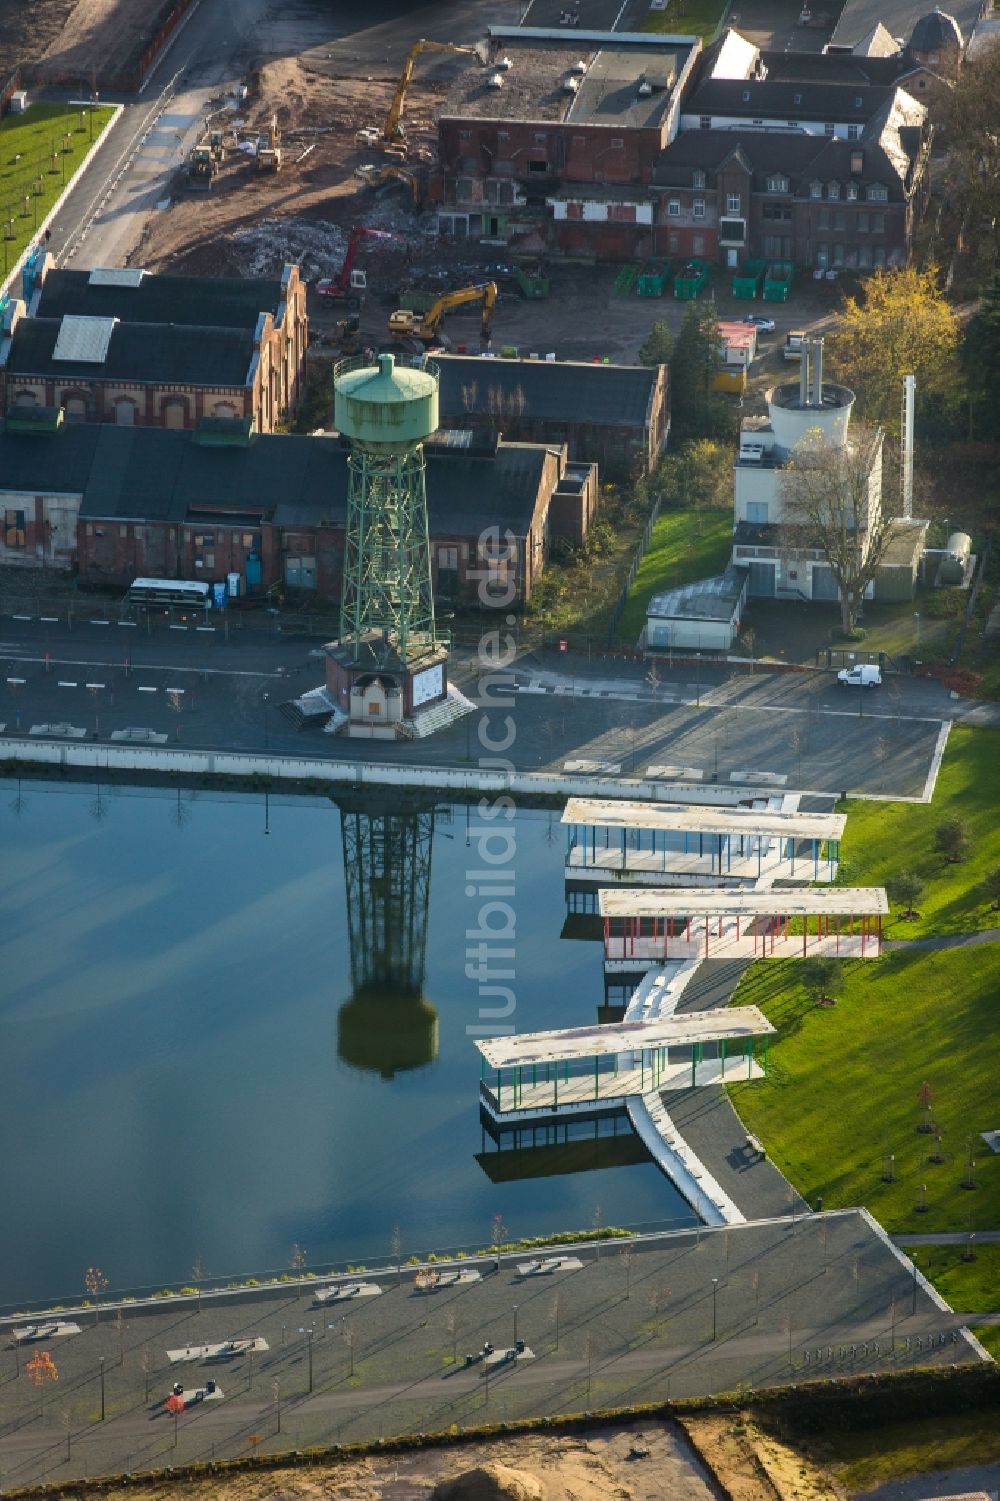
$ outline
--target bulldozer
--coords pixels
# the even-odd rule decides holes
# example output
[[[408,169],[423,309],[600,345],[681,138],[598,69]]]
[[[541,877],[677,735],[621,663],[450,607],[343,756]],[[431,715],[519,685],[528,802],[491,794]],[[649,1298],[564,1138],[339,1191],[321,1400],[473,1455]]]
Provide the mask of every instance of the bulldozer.
[[[262,133],[258,136],[256,152],[256,164],[258,172],[279,172],[282,165],[282,154],[276,114],[272,114],[266,133]]]
[[[390,316],[388,327],[390,335],[396,338],[414,338],[427,345],[435,341],[444,315],[455,306],[482,300],[481,345],[487,349],[491,341],[492,317],[497,298],[497,287],[493,281],[481,285],[459,289],[445,293],[422,315],[405,308],[398,309]]]
[[[192,190],[211,191],[213,180],[218,171],[218,162],[207,139],[204,139],[195,146],[190,155],[188,166],[188,185]]]

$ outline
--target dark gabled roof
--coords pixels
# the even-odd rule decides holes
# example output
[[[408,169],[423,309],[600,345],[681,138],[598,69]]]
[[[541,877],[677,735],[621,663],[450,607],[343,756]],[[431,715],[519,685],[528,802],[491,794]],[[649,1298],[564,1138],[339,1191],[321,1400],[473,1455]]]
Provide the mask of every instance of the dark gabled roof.
[[[532,360],[490,360],[472,356],[434,355],[440,367],[440,408],[443,421],[460,419],[471,413],[494,415],[502,432],[506,414],[511,424],[519,418],[572,425],[631,426],[645,430],[651,397],[659,377],[657,368]]]
[[[814,78],[801,82],[788,79],[739,80],[707,78],[692,90],[684,105],[684,114],[714,115],[756,118],[803,119],[834,122],[863,123],[872,117],[892,94],[892,84],[826,83]]]
[[[856,91],[857,85],[891,86],[895,81],[899,70],[899,59],[895,56],[870,56],[850,54],[791,52],[767,49],[760,54],[766,69],[767,82],[806,85],[811,86],[815,84],[844,86]]]
[[[42,377],[73,381],[114,380],[158,385],[169,384],[233,388],[246,386],[254,347],[254,329],[209,326],[196,328],[165,324],[116,323],[103,361],[53,359],[53,354],[61,325],[61,318],[21,318],[15,326],[5,367],[9,375]]]
[[[202,445],[192,431],[90,424],[65,424],[59,433],[13,433],[0,428],[0,491],[82,493],[81,516],[93,520],[127,519],[182,523],[190,516],[206,526],[228,515],[234,524],[244,524],[252,512],[284,527],[344,524],[347,507],[348,450],[335,438],[266,435],[253,438],[245,448]],[[442,453],[427,455],[426,468],[429,520],[432,533],[479,536],[485,526],[495,525],[523,536],[529,528],[543,483],[547,451],[543,445],[501,443],[494,458]]]
[[[705,172],[707,188],[714,188],[717,172],[737,150],[751,166],[754,191],[766,191],[766,178],[776,173],[788,176],[793,194],[808,194],[811,181],[869,184],[885,184],[891,199],[899,199],[902,193],[900,174],[879,140],[851,142],[818,136],[728,130],[684,131],[660,154],[654,168],[654,186],[670,188],[690,188],[695,170]],[[861,152],[862,172],[851,172],[852,162]]]
[[[261,312],[276,313],[282,298],[281,280],[219,277],[162,275],[144,272],[138,286],[91,284],[89,270],[50,270],[42,283],[37,313],[40,317],[59,318],[67,314],[117,317],[124,322],[205,326],[254,329]]]

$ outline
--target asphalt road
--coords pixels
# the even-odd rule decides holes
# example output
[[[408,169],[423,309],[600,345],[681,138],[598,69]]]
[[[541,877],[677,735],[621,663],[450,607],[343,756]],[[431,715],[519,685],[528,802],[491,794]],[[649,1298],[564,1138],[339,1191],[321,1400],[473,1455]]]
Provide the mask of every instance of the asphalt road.
[[[741,1380],[760,1387],[819,1376],[977,1360],[976,1349],[956,1331],[957,1317],[938,1308],[911,1276],[907,1263],[854,1210],[715,1231],[687,1232],[642,1244],[627,1264],[614,1246],[579,1248],[581,1268],[547,1276],[520,1277],[516,1266],[526,1255],[507,1256],[499,1273],[485,1260],[481,1282],[428,1294],[415,1290],[412,1267],[371,1273],[383,1295],[317,1308],[293,1288],[179,1306],[166,1301],[145,1312],[125,1307],[120,1327],[109,1310],[79,1336],[44,1343],[58,1369],[58,1384],[40,1396],[6,1349],[0,1358],[0,1475],[3,1487],[246,1453],[253,1433],[266,1451],[514,1418],[734,1389]],[[269,1350],[249,1361],[167,1367],[166,1350],[251,1334],[267,1338]],[[161,1405],[175,1378],[194,1388],[208,1376],[215,1377],[226,1399],[194,1408],[174,1424]],[[499,1351],[521,1337],[536,1358],[506,1365],[487,1379],[481,1362],[466,1367],[463,1356],[490,1340]],[[103,1357],[106,1417],[99,1420]]]
[[[707,775],[726,782],[732,773],[759,770],[784,774],[791,784],[824,791],[919,796],[923,791],[942,719],[962,709],[932,680],[906,680],[864,696],[840,688],[830,673],[741,673],[706,663],[661,667],[652,686],[642,665],[571,656],[528,657],[513,666],[508,701],[517,732],[506,754],[517,770],[559,769],[568,758],[581,757],[618,765],[627,777],[660,762],[702,767]],[[147,728],[192,748],[233,749],[344,759],[373,759],[369,743],[297,730],[279,711],[281,704],[324,680],[317,636],[288,633],[279,619],[256,613],[239,630],[212,616],[213,627],[101,623],[84,597],[76,597],[74,625],[0,616],[0,734],[9,739],[45,724],[69,724],[85,731],[88,739],[106,740],[114,729]],[[471,715],[427,741],[378,743],[378,760],[470,767],[486,755],[480,735],[498,734],[495,709]],[[475,652],[468,646],[455,651],[451,677],[468,695],[476,697]]]

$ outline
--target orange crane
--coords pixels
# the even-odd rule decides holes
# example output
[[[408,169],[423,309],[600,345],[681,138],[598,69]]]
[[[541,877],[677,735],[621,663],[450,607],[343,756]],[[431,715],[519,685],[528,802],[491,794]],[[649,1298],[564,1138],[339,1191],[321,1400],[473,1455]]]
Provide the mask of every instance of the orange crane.
[[[406,94],[417,58],[425,51],[435,51],[471,55],[481,59],[481,53],[478,48],[419,38],[414,44],[407,55],[398,83],[383,126],[382,137],[385,142],[390,144],[406,139],[401,117]]]
[[[460,289],[445,293],[422,315],[406,308],[398,309],[389,318],[389,333],[395,337],[414,337],[428,344],[435,339],[443,317],[450,309],[463,304],[481,300],[483,304],[481,327],[481,339],[484,346],[490,344],[493,312],[497,298],[497,287],[493,281],[476,286]]]

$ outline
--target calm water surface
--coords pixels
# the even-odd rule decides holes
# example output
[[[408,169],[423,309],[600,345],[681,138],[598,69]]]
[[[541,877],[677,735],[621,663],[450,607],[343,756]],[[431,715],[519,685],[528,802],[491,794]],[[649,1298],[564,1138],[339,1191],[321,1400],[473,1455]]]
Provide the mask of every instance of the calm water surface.
[[[690,1218],[681,1200],[650,1162],[537,1176],[552,1160],[524,1153],[520,1179],[495,1183],[477,1157],[484,1145],[478,1114],[478,1056],[465,1028],[477,1018],[477,986],[465,977],[464,930],[475,923],[480,901],[466,895],[466,872],[480,863],[467,842],[468,810],[442,808],[419,825],[404,803],[370,805],[347,822],[373,849],[387,831],[420,889],[421,854],[431,853],[424,984],[409,996],[387,982],[379,923],[409,923],[419,952],[420,903],[398,895],[399,879],[346,883],[342,811],[329,801],[187,793],[7,782],[0,785],[0,1132],[0,1303],[78,1294],[86,1265],[98,1263],[118,1288],[187,1278],[197,1257],[216,1276],[287,1266],[292,1242],[303,1244],[311,1261],[383,1256],[396,1223],[407,1251],[487,1241],[497,1212],[513,1235],[591,1224],[597,1205],[606,1224]],[[516,1026],[524,1030],[593,1021],[602,994],[599,944],[559,939],[565,918],[559,814],[523,810],[516,818]],[[347,886],[358,914],[353,973]]]

